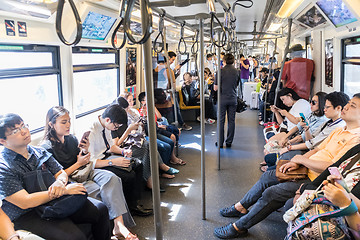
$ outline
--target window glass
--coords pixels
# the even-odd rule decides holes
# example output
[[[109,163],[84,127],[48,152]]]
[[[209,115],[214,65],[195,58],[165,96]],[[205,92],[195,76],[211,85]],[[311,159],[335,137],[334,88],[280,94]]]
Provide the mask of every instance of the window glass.
[[[31,68],[44,67],[52,67],[53,65],[52,54],[51,52],[16,52],[0,51],[0,70],[11,69]]]
[[[20,115],[26,123],[30,125],[30,130],[38,129],[44,126],[47,111],[53,106],[59,105],[59,101],[57,81],[57,75],[49,75],[45,76],[38,76],[22,78],[18,78],[2,79],[0,82],[0,88],[6,91],[1,91],[0,98],[0,102],[5,104],[1,104],[1,113],[15,113]]]
[[[349,95],[350,99],[355,93],[359,93],[360,91],[360,85],[359,81],[360,71],[360,65],[346,64],[345,63],[344,70],[344,92]]]
[[[72,55],[73,61],[73,65],[81,65],[100,64],[115,63],[116,54],[114,53],[98,54],[100,53],[94,54],[96,53],[73,53]]]
[[[106,70],[93,71],[79,72],[74,72],[74,82],[75,114],[77,115],[106,105],[111,103],[117,96],[117,86],[118,76],[117,69],[110,69]]]
[[[360,57],[360,44],[354,44],[352,45],[346,45],[346,50],[345,48],[346,54],[346,58],[356,57]]]

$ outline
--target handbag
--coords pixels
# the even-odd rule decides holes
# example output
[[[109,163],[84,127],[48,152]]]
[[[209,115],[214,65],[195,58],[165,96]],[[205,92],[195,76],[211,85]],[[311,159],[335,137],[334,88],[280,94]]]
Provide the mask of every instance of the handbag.
[[[85,182],[88,178],[92,170],[92,162],[90,162],[85,165],[82,166],[74,171],[69,177],[75,181],[80,183]]]
[[[73,214],[81,208],[87,200],[87,195],[78,194],[76,195],[64,195],[47,203],[41,205],[35,208],[35,211],[39,214],[42,219],[59,219],[67,217]],[[23,177],[23,182],[25,186],[25,190],[29,193],[41,192],[42,191],[47,191],[48,189],[56,180],[52,173],[46,169],[38,170],[33,171],[25,173]]]
[[[327,240],[341,240],[350,239],[348,229],[345,221],[344,216],[350,215],[358,211],[357,207],[353,201],[351,203],[348,207],[341,209],[335,206],[324,197],[320,195],[318,198],[314,199],[311,205],[307,209],[302,212],[302,214],[295,219],[289,222],[287,231],[288,233],[285,239],[300,240],[320,239]]]
[[[247,109],[246,106],[247,108],[245,101],[243,101],[243,99],[239,97],[237,97],[237,103],[236,112],[239,113],[240,113],[246,110]]]
[[[306,178],[307,176],[308,169],[305,166],[301,165],[298,169],[290,171],[288,171],[285,173],[280,172],[280,170],[279,170],[281,166],[291,161],[287,160],[280,160],[277,162],[276,171],[276,176],[279,182],[294,181],[295,181]]]

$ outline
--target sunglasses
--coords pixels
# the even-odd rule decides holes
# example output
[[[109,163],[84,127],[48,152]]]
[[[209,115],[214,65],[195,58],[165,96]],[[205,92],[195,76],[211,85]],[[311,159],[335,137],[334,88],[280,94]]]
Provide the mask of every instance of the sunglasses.
[[[313,100],[312,100],[309,102],[313,105],[316,105],[317,103],[317,101]]]

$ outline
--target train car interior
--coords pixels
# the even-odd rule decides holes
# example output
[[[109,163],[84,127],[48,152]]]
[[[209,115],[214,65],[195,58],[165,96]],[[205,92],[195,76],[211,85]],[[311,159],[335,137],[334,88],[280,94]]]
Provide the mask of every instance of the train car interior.
[[[145,217],[133,214],[136,226],[129,227],[129,235],[112,234],[112,239],[207,239],[234,238],[268,240],[289,239],[289,225],[283,219],[286,204],[277,202],[274,211],[260,211],[252,218],[248,217],[266,198],[264,189],[252,204],[245,223],[240,222],[247,216],[236,207],[245,204],[245,200],[264,177],[263,172],[275,171],[266,161],[263,165],[264,155],[271,154],[277,164],[283,153],[291,150],[293,135],[277,139],[283,120],[287,121],[287,129],[283,136],[303,121],[306,125],[296,131],[299,141],[306,142],[305,129],[312,128],[310,116],[322,111],[323,121],[337,122],[321,110],[313,110],[313,105],[326,107],[332,100],[316,93],[340,92],[353,100],[360,91],[360,58],[360,0],[0,0],[0,115],[11,113],[19,114],[26,125],[11,130],[14,136],[26,128],[31,132],[31,146],[40,146],[44,141],[48,127],[47,113],[53,106],[64,106],[71,121],[70,134],[80,139],[83,133],[90,130],[93,122],[102,119],[103,112],[115,103],[121,104],[118,97],[128,100],[131,108],[139,115],[136,123],[131,122],[130,110],[126,110],[129,116],[124,125],[145,122],[148,162],[144,166],[152,177],[146,178],[141,186],[139,204],[154,214]],[[158,150],[159,129],[166,129],[172,147],[167,162]],[[287,117],[298,100],[307,101],[309,115]],[[236,214],[225,219],[222,211],[225,206],[232,206],[233,210]],[[225,80],[236,76],[237,84],[228,91],[222,90],[231,85]],[[360,219],[357,232],[340,239],[360,239]],[[0,152],[6,148],[6,138],[0,134]],[[6,195],[0,186],[0,200],[13,203]],[[21,239],[3,234],[0,225],[0,239]],[[238,71],[233,75],[222,70],[231,66]],[[96,235],[87,228],[88,239],[96,239]],[[2,176],[3,157],[0,155],[0,185]],[[164,171],[158,156],[168,165]],[[229,99],[234,99],[227,109],[223,110]],[[293,92],[282,93],[289,88],[298,95],[295,99]],[[114,124],[113,132],[122,128]],[[270,145],[275,141],[279,148]],[[274,131],[274,135],[269,135],[267,131]],[[316,174],[321,176],[322,168]]]

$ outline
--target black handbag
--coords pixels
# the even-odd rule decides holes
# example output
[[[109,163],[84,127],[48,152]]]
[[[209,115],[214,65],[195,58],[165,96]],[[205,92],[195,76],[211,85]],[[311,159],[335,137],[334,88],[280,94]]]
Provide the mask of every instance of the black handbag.
[[[245,101],[244,101],[239,97],[237,97],[237,105],[236,112],[240,113],[246,110],[247,109],[246,106],[247,108]]]
[[[65,195],[51,201],[47,203],[41,205],[35,208],[35,211],[39,214],[41,218],[46,219],[59,219],[67,217],[73,214],[81,208],[87,200],[87,194],[84,195],[78,194],[76,195]],[[25,173],[23,177],[25,188],[28,193],[33,193],[37,192],[46,191],[56,180],[52,173],[45,169],[43,170],[37,170]]]

